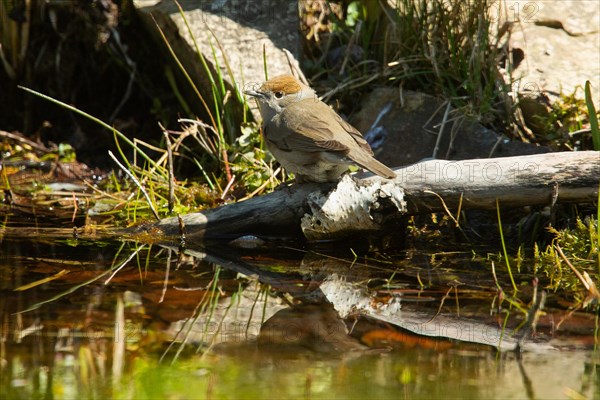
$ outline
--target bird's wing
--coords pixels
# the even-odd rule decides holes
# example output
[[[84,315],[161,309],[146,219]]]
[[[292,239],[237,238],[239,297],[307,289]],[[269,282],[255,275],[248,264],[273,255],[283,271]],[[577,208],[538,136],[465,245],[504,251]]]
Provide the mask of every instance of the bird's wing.
[[[358,145],[369,154],[373,156],[373,151],[368,143],[360,132],[350,124],[344,120],[336,113],[337,120],[340,124]]]
[[[372,154],[370,147],[361,134],[324,103],[318,102],[311,106],[311,114],[303,114],[303,118],[290,117],[291,112],[298,116],[296,105],[290,105],[279,117],[277,135],[269,134],[272,132],[266,132],[267,138],[282,150],[294,150],[310,152],[325,151],[334,151],[346,154],[357,144],[364,150]],[[324,114],[333,117],[325,119]],[[315,101],[311,99],[302,101]]]

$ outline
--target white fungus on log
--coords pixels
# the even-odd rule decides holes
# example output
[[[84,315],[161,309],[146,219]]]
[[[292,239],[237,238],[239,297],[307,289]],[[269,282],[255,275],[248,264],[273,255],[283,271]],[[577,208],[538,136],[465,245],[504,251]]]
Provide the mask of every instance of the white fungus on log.
[[[348,175],[345,175],[333,190],[326,194],[316,191],[309,194],[307,200],[311,212],[305,214],[301,221],[301,228],[306,238],[311,241],[332,239],[345,236],[350,232],[363,231],[375,231],[379,229],[380,225],[374,216],[381,207],[381,202],[384,198],[395,207],[394,213],[405,214],[407,209],[403,189],[391,181],[382,180],[365,185],[358,183]]]

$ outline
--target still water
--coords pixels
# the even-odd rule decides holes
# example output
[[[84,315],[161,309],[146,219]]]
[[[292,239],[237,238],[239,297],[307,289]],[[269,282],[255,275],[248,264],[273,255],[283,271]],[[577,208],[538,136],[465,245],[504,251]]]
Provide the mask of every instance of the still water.
[[[0,239],[0,334],[0,398],[5,399],[120,399],[348,398],[353,399],[390,398],[500,398],[505,399],[600,398],[600,361],[597,349],[597,315],[571,310],[553,310],[558,301],[550,298],[533,336],[522,343],[524,352],[510,351],[514,337],[508,333],[523,317],[504,303],[501,311],[488,269],[468,257],[447,259],[440,265],[413,262],[419,257],[390,257],[385,263],[365,257],[346,257],[342,250],[334,254],[315,249],[306,250],[289,245],[252,251],[217,246],[207,249],[179,249],[119,240],[93,232],[75,237],[61,230],[5,230]],[[344,277],[338,292],[349,292],[356,301],[345,316],[321,288],[333,276]],[[497,342],[456,335],[467,322],[472,326],[494,329],[504,335],[502,351],[497,351]],[[403,323],[419,316],[419,322],[416,336]],[[352,292],[346,285],[350,283],[362,289]],[[455,334],[446,335],[451,325]]]

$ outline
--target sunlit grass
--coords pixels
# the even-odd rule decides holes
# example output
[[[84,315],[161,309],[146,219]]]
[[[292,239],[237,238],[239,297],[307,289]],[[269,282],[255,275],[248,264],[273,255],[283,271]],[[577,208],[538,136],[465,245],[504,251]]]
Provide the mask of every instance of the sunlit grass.
[[[315,80],[325,76],[331,82],[335,82],[335,87],[324,96],[326,100],[334,94],[344,95],[369,88],[375,82],[441,95],[463,114],[487,124],[504,126],[512,124],[512,104],[509,98],[511,76],[509,67],[501,61],[509,59],[506,44],[510,36],[510,31],[498,26],[493,15],[495,2],[486,0],[473,2],[433,0],[399,0],[388,5],[376,2],[352,2],[347,5],[323,6],[321,12],[328,17],[319,19],[327,22],[305,27],[308,36],[315,43],[309,70],[314,71]],[[341,53],[336,59],[330,52]],[[309,16],[315,10],[304,10]]]
[[[548,289],[555,291],[560,291],[568,294],[576,299],[576,303],[581,305],[594,304],[596,308],[600,305],[596,287],[600,286],[600,243],[598,239],[598,218],[589,217],[584,220],[577,219],[574,227],[560,230],[549,228],[550,233],[554,235],[553,242],[542,251],[536,246],[534,250],[535,271],[545,275],[549,280]]]

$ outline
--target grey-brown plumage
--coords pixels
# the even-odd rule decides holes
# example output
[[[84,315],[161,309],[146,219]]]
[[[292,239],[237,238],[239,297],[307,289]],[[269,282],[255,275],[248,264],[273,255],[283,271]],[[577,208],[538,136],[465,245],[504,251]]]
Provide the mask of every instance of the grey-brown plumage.
[[[249,90],[245,92],[258,100],[263,122],[263,130],[268,148],[279,162],[289,171],[294,173],[299,181],[329,182],[337,180],[347,170],[349,165],[355,164],[384,178],[395,178],[395,173],[385,165],[376,160],[370,147],[359,131],[345,121],[327,105],[318,99],[314,91],[291,76],[286,75],[274,78],[266,82],[257,90]]]

